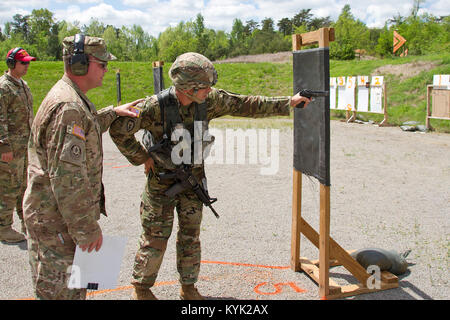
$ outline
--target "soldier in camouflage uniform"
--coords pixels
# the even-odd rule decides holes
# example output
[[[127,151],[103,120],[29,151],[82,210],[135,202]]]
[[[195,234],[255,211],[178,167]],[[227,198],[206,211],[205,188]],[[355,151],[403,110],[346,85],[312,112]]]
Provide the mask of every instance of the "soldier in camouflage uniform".
[[[127,116],[135,116],[134,107],[140,100],[117,107],[110,106],[97,112],[95,107],[86,95],[89,90],[102,85],[102,79],[107,70],[107,62],[116,58],[107,52],[104,39],[85,36],[84,41],[76,40],[78,44],[84,44],[83,53],[87,63],[83,65],[74,60],[74,36],[63,39],[63,58],[65,65],[64,75],[53,87],[42,102],[32,127],[29,145],[29,182],[24,198],[24,216],[29,237],[28,246],[35,296],[39,299],[86,299],[86,289],[68,289],[67,283],[77,244],[84,251],[99,250],[102,244],[102,231],[98,223],[101,213],[106,215],[102,179],[102,135],[118,115]],[[77,39],[84,39],[79,34]]]
[[[170,188],[172,183],[161,180],[159,174],[170,172],[174,167],[173,163],[162,161],[152,153],[153,160],[148,153],[136,139],[134,133],[141,129],[149,130],[157,143],[163,139],[163,125],[158,97],[154,95],[146,98],[138,107],[142,109],[141,117],[133,119],[121,117],[111,125],[110,134],[114,142],[131,163],[135,165],[145,164],[148,180],[143,193],[140,212],[143,229],[140,240],[140,245],[135,260],[132,283],[134,287],[133,299],[157,299],[149,289],[154,285],[173,226],[175,207],[178,214],[179,228],[176,245],[177,255],[177,269],[180,275],[181,290],[179,298],[189,300],[199,300],[203,299],[194,285],[198,279],[201,257],[201,250],[199,238],[203,204],[192,190],[186,190],[171,198],[164,193]],[[201,105],[206,106],[205,119],[206,125],[212,119],[226,115],[250,117],[264,117],[278,115],[289,115],[289,108],[302,102],[309,103],[309,99],[298,95],[292,97],[274,97],[248,96],[231,93],[224,90],[212,88],[217,80],[217,73],[212,63],[205,57],[197,53],[187,53],[178,57],[168,72],[174,85],[167,90],[171,100],[178,112],[183,126],[189,129],[192,138],[192,129],[197,107]],[[193,167],[192,174],[201,182],[204,177],[204,164],[202,163]],[[174,127],[181,124],[177,122]],[[173,121],[166,118],[165,121]]]
[[[33,116],[33,98],[29,87],[22,77],[26,75],[31,60],[35,62],[36,58],[31,56],[22,48],[15,48],[8,51],[7,58],[8,71],[0,79],[0,202],[0,241],[12,243],[24,241],[26,232],[23,220],[22,202],[27,183],[27,147]],[[22,223],[22,233],[12,230],[14,207]]]

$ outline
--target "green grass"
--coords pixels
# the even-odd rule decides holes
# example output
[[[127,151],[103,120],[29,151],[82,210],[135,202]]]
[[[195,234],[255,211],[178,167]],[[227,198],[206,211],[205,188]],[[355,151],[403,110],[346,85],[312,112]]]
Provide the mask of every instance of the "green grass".
[[[435,68],[412,77],[402,80],[395,76],[387,74],[386,75],[389,123],[399,125],[406,121],[417,121],[424,124],[426,112],[426,86],[432,83],[434,74],[450,74],[450,55],[446,53],[423,56],[409,56],[405,58],[377,59],[378,60],[330,61],[330,76],[346,76],[369,75],[377,68],[386,65],[395,65],[409,63],[417,61],[431,61],[437,64]],[[272,96],[277,95],[291,95],[293,91],[292,63],[250,63],[216,64],[219,77],[216,87],[237,93]],[[153,94],[153,75],[151,62],[111,62],[108,66],[109,71],[105,76],[103,86],[89,91],[88,96],[98,109],[113,104],[117,104],[116,91],[116,71],[120,68],[121,80],[122,103],[127,102]],[[48,62],[36,61],[31,64],[28,75],[23,78],[28,82],[33,94],[35,112],[48,91],[61,77],[63,73],[63,62]],[[434,120],[430,123],[437,131],[450,133],[450,120]],[[378,122],[382,120],[382,115],[367,113],[358,113],[358,118],[366,121],[373,120]],[[166,76],[171,64],[164,64],[164,80],[166,87],[170,85],[170,79]],[[331,111],[332,120],[345,117],[345,111]]]

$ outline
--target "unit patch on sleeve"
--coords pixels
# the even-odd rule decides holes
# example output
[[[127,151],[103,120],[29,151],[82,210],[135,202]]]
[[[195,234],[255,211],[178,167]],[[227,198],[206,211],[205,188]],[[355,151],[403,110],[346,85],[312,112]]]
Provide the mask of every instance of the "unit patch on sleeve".
[[[74,124],[72,128],[72,129],[71,133],[76,136],[83,140],[86,140],[85,135],[85,134],[84,130],[80,127],[78,125]]]
[[[65,136],[60,158],[61,161],[67,162],[81,167],[86,160],[86,141],[84,130],[80,127],[76,125],[72,126],[68,126],[66,135]]]

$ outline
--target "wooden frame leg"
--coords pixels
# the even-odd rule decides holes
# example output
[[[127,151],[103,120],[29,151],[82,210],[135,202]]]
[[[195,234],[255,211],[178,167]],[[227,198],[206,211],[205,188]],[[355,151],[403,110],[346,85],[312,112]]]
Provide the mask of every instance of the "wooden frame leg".
[[[321,298],[326,299],[329,295],[329,275],[330,253],[330,187],[320,184],[320,222],[319,245],[319,293]]]
[[[293,172],[293,188],[292,221],[291,248],[291,269],[296,272],[301,271],[300,252],[301,223],[301,204],[302,182],[302,173],[294,169]]]

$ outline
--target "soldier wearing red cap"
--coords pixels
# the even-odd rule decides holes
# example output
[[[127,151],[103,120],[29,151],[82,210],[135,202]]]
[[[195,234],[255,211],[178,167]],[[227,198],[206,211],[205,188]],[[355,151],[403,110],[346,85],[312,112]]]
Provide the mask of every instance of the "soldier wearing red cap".
[[[26,232],[23,220],[22,200],[27,184],[26,172],[27,168],[27,145],[30,134],[30,130],[33,119],[33,101],[30,89],[22,77],[26,75],[31,61],[36,61],[35,57],[30,56],[23,48],[18,47],[10,50],[6,56],[6,63],[9,69],[0,79],[0,241],[11,243],[25,241],[24,233]],[[16,231],[12,228],[14,207],[22,223],[22,233]]]

